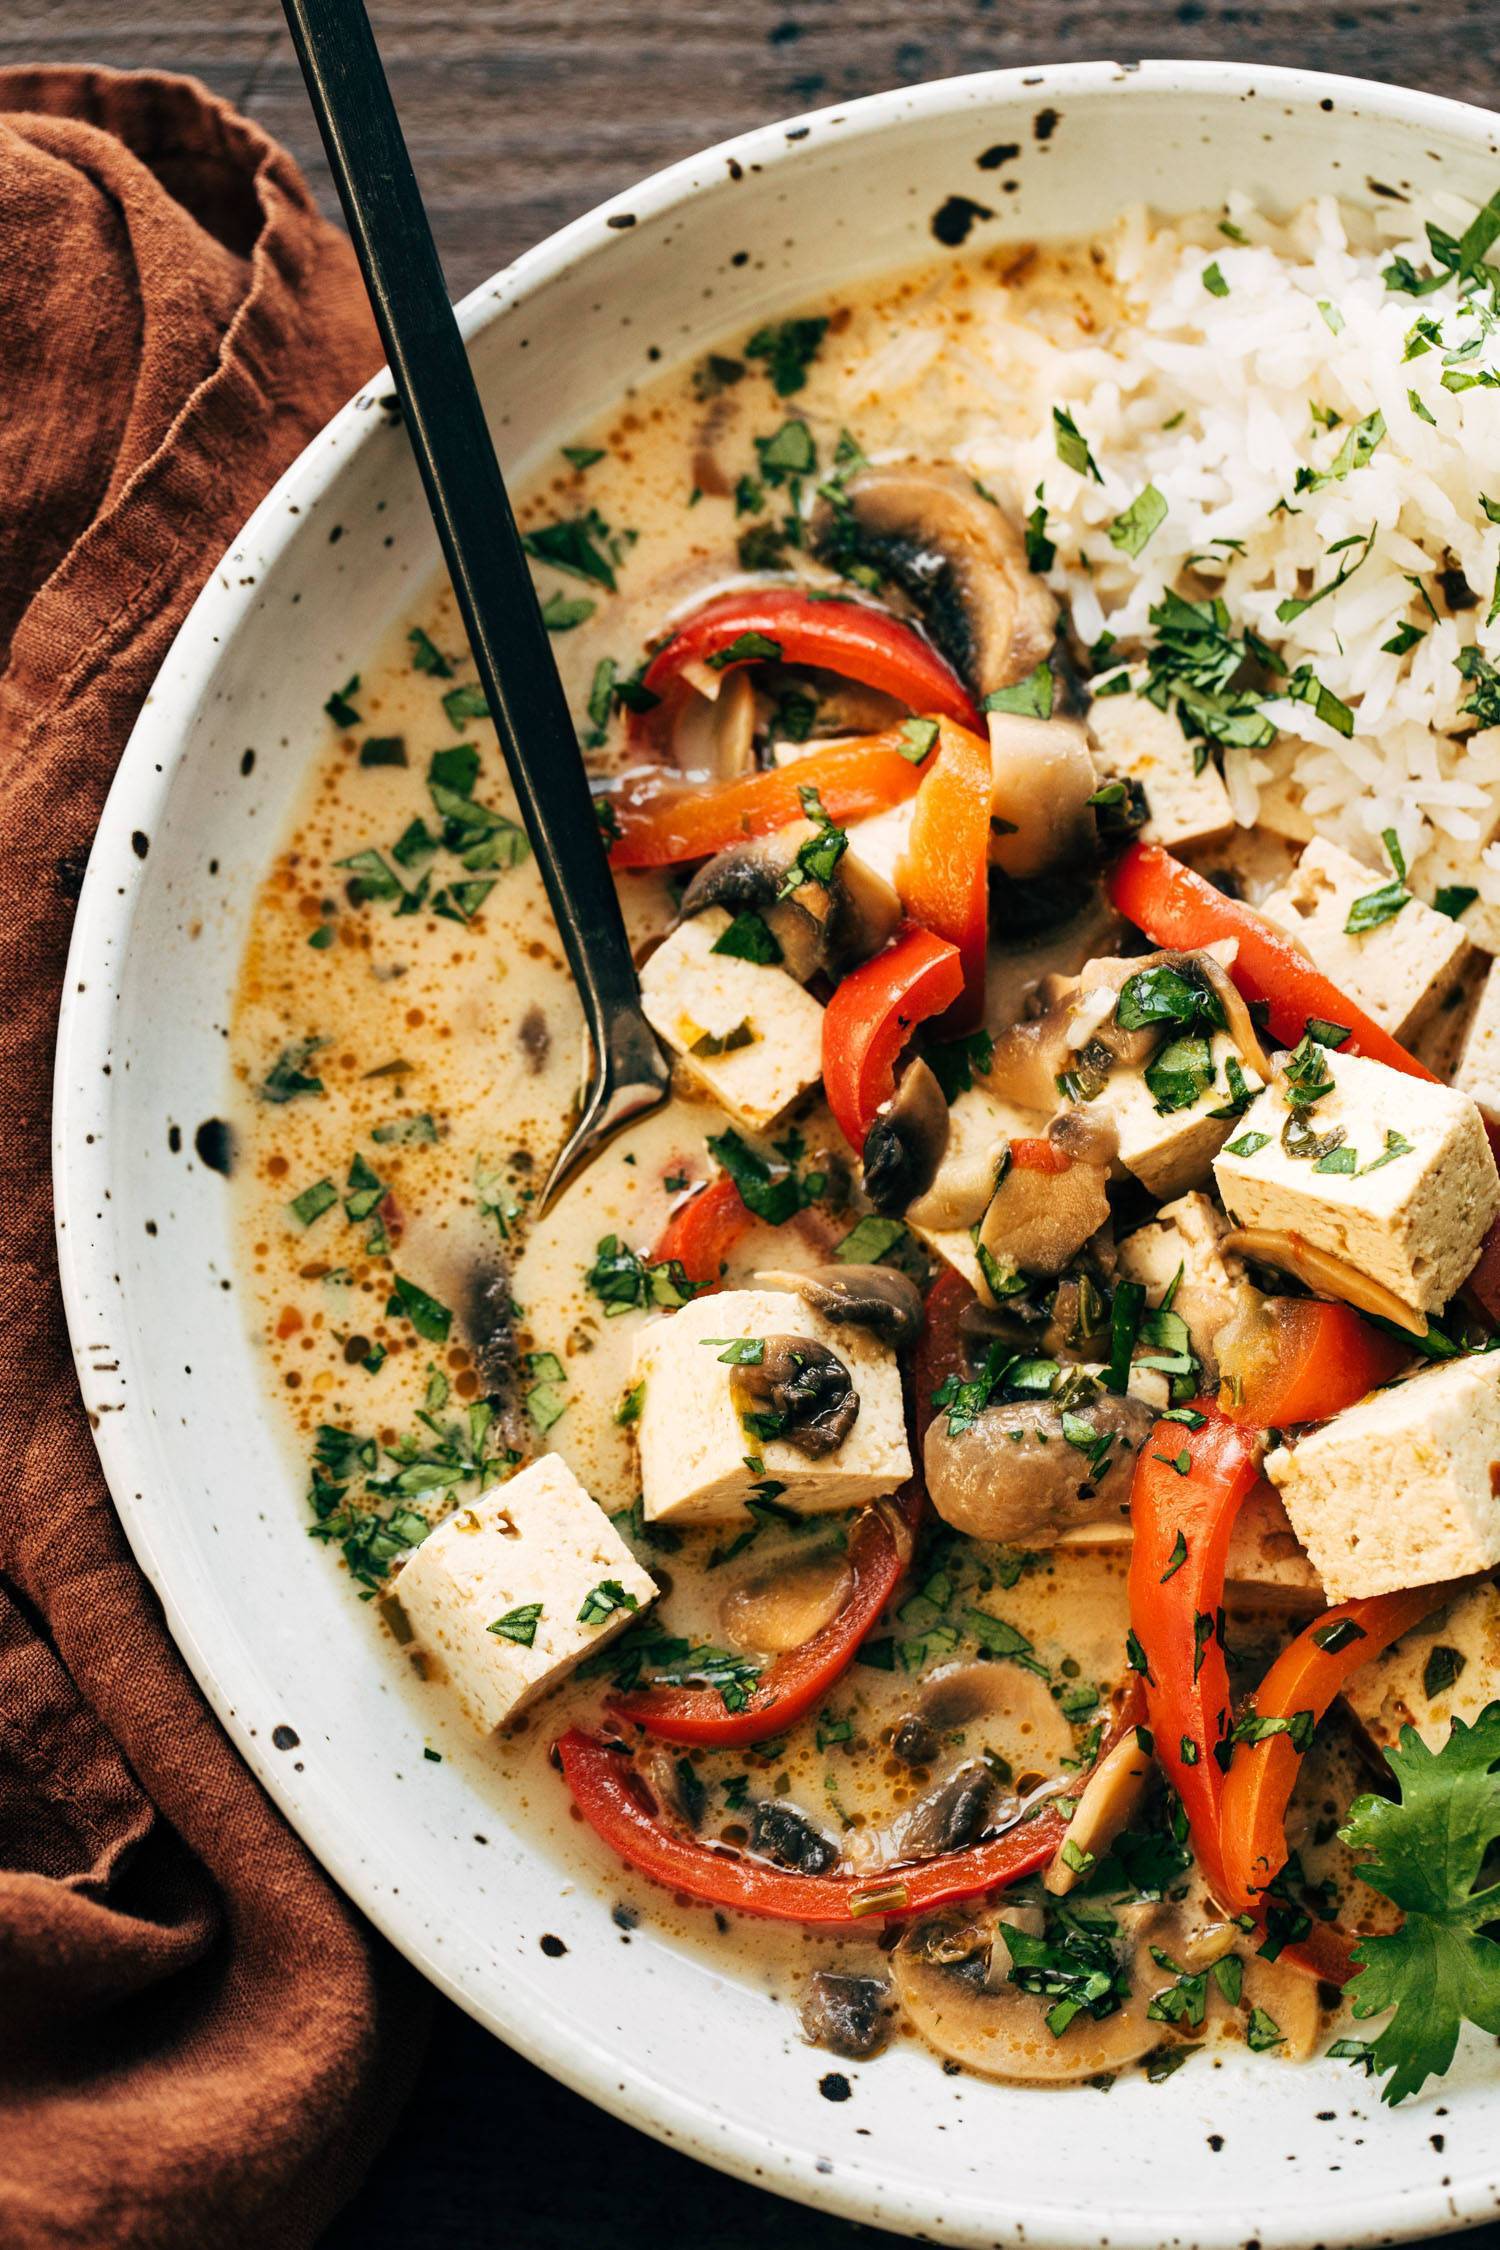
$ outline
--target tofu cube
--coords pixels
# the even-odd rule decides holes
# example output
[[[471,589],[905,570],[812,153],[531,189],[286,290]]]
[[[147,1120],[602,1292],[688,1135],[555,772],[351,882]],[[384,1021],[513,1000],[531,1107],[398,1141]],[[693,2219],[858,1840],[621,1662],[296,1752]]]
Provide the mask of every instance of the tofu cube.
[[[1343,1690],[1344,1700],[1372,1742],[1382,1750],[1396,1744],[1403,1726],[1412,1725],[1428,1748],[1436,1752],[1446,1740],[1455,1716],[1469,1726],[1500,1691],[1500,1592],[1486,1580],[1462,1594],[1353,1674]]]
[[[1210,755],[1199,773],[1194,771],[1195,751],[1207,749],[1186,739],[1177,718],[1132,692],[1098,699],[1089,707],[1088,720],[1097,768],[1102,779],[1133,779],[1142,784],[1150,817],[1139,833],[1143,839],[1173,850],[1222,838],[1234,825],[1233,810],[1223,779]]]
[[[1407,1040],[1425,1023],[1457,983],[1470,954],[1469,944],[1459,924],[1412,896],[1393,918],[1352,936],[1344,928],[1354,902],[1381,889],[1391,876],[1365,866],[1331,842],[1318,838],[1309,843],[1287,883],[1264,900],[1259,911],[1302,944],[1318,968],[1398,1040]]]
[[[1208,1385],[1218,1379],[1214,1340],[1236,1311],[1244,1261],[1220,1247],[1228,1223],[1208,1195],[1195,1191],[1161,1207],[1156,1220],[1125,1237],[1118,1247],[1118,1269],[1123,1278],[1143,1285],[1153,1306],[1176,1283],[1172,1306],[1186,1321],[1195,1354],[1203,1364]]]
[[[1457,924],[1471,944],[1493,956],[1500,955],[1500,903],[1486,895],[1485,882],[1493,882],[1492,872],[1486,867],[1482,855],[1498,838],[1493,829],[1475,840],[1460,840],[1437,835],[1420,860],[1421,889],[1435,896],[1440,888],[1472,889],[1477,894],[1457,918]]]
[[[1292,1530],[1279,1496],[1260,1483],[1247,1496],[1234,1520],[1225,1568],[1229,1586],[1253,1597],[1258,1607],[1263,1603],[1291,1610],[1316,1610],[1326,1606],[1323,1585]],[[1060,1547],[1114,1550],[1130,1547],[1132,1532],[1127,1510],[1117,1517],[1065,1532],[1057,1542]]]
[[[561,1457],[549,1453],[455,1512],[432,1531],[407,1561],[397,1580],[398,1599],[419,1644],[439,1660],[466,1714],[479,1728],[490,1732],[520,1711],[581,1659],[610,1640],[656,1597],[657,1586]]]
[[[910,1204],[905,1214],[907,1225],[938,1256],[958,1271],[979,1294],[982,1278],[970,1230],[982,1217],[994,1192],[1002,1147],[1010,1138],[1037,1136],[1045,1130],[1046,1118],[1043,1114],[1021,1109],[976,1084],[950,1104],[948,1144],[932,1186]]]
[[[889,807],[880,814],[850,825],[847,830],[850,852],[895,888],[899,868],[907,853],[916,800],[909,799]]]
[[[1091,1107],[1109,1108],[1117,1131],[1119,1163],[1159,1199],[1175,1199],[1202,1185],[1209,1177],[1217,1152],[1241,1123],[1239,1116],[1221,1113],[1232,1109],[1233,1094],[1225,1067],[1231,1056],[1238,1063],[1245,1087],[1258,1092],[1262,1082],[1225,1033],[1212,1032],[1208,1042],[1213,1074],[1202,1094],[1183,1108],[1162,1110],[1143,1070],[1116,1069]],[[1162,1063],[1164,1048],[1150,1067],[1154,1071]]]
[[[1298,1233],[1312,1246],[1338,1256],[1390,1290],[1414,1312],[1435,1312],[1449,1301],[1472,1268],[1500,1204],[1500,1183],[1479,1110],[1469,1096],[1366,1059],[1327,1050],[1324,1059],[1333,1089],[1305,1113],[1289,1108],[1279,1082],[1259,1094],[1214,1163],[1222,1201],[1238,1225]],[[1320,1140],[1342,1127],[1356,1170],[1318,1170],[1329,1159],[1290,1155],[1282,1141],[1284,1127],[1300,1113]]]
[[[642,1003],[649,1022],[681,1056],[685,1066],[729,1114],[750,1131],[761,1131],[821,1080],[823,1007],[784,968],[714,953],[713,946],[730,925],[731,915],[717,906],[682,923],[648,959],[641,973]]]
[[[1500,1355],[1485,1353],[1425,1367],[1409,1379],[1365,1398],[1297,1441],[1266,1456],[1265,1472],[1280,1491],[1290,1521],[1324,1584],[1331,1603],[1474,1574],[1500,1561]]]
[[[1500,963],[1492,963],[1487,970],[1452,1080],[1454,1086],[1474,1100],[1487,1120],[1500,1124]]]
[[[647,1520],[691,1524],[739,1521],[764,1478],[779,1484],[778,1505],[809,1513],[845,1510],[895,1492],[911,1473],[900,1370],[894,1354],[864,1329],[828,1323],[792,1291],[757,1289],[708,1294],[643,1327],[637,1340],[633,1378],[645,1385],[637,1428],[644,1511]],[[858,1417],[840,1446],[820,1458],[811,1458],[784,1439],[761,1440],[747,1432],[731,1397],[732,1366],[721,1358],[727,1341],[790,1335],[826,1346],[848,1367],[859,1399]]]

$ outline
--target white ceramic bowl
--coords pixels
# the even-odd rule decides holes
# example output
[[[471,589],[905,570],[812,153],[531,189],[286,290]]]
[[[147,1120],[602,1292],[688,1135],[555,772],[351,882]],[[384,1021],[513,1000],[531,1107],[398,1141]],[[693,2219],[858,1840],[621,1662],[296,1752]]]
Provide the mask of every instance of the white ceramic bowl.
[[[304,1495],[270,1426],[234,1280],[225,1183],[194,1156],[194,1127],[225,1107],[225,1021],[253,892],[296,793],[319,705],[430,580],[438,555],[402,433],[378,407],[380,380],[333,420],[258,511],[194,607],[128,746],[99,831],[77,920],[57,1063],[56,1183],[61,1264],[81,1382],[118,1510],[188,1662],[243,1755],[335,1879],[428,1976],[496,2032],[596,2102],[717,2165],[847,2215],[969,2244],[1300,2245],[1385,2241],[1488,2216],[1500,2202],[1500,2063],[1470,2052],[1436,2095],[1387,2114],[1346,2064],[1279,2069],[1236,2050],[1151,2088],[1136,2076],[1109,2092],[1015,2090],[948,2075],[912,2041],[848,2077],[848,2100],[818,2098],[830,2058],[802,2045],[789,2009],[643,1928],[629,1945],[555,1839],[517,1822],[482,1753],[446,1736],[444,1763],[421,1758],[432,1719],[327,1552],[306,1539]],[[675,167],[553,238],[467,299],[461,314],[507,468],[516,479],[639,376],[852,277],[933,253],[932,216],[953,196],[977,203],[972,242],[1092,230],[1130,198],[1184,211],[1240,188],[1282,210],[1317,192],[1414,194],[1442,185],[1483,201],[1500,181],[1495,119],[1455,103],[1355,81],[1226,66],[1102,63],[980,76],[889,94],[760,131]]]

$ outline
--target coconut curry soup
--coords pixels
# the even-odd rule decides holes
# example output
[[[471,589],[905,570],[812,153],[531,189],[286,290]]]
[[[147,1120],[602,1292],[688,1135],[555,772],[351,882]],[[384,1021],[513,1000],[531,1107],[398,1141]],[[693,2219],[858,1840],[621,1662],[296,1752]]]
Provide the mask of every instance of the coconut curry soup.
[[[955,2066],[1037,2083],[1171,2070],[1225,2037],[1277,2059],[1342,2054],[1399,2099],[1448,2066],[1463,2019],[1500,2031],[1500,1966],[1480,1871],[1499,1830],[1499,1261],[1500,975],[1500,616],[1496,317],[1498,205],[1408,242],[1409,217],[1316,206],[1277,226],[1247,207],[1167,226],[1132,213],[1103,241],[949,262],[810,308],[634,392],[531,482],[520,511],[674,1097],[538,1215],[578,1089],[582,1023],[445,586],[310,717],[307,791],[258,901],[234,1018],[236,1184],[266,1366],[306,1472],[310,1529],[407,1662],[482,1733],[524,1817],[548,1821],[609,1897],[720,1950],[795,1998],[807,2038],[847,2057],[917,2035]]]

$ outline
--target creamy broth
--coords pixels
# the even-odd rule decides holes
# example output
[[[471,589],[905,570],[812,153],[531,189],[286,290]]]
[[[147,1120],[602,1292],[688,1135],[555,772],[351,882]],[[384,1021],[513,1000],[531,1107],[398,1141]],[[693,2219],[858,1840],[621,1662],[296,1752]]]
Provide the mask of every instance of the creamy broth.
[[[588,1278],[608,1237],[647,1253],[692,1190],[717,1176],[709,1141],[734,1123],[682,1074],[671,1106],[621,1135],[544,1219],[534,1206],[572,1119],[581,1070],[581,1018],[488,721],[464,710],[473,675],[450,589],[440,584],[309,721],[307,785],[259,896],[232,1023],[234,1187],[257,1340],[288,1447],[350,1577],[413,1683],[431,1739],[456,1754],[441,1666],[412,1640],[399,1604],[400,1566],[421,1531],[543,1449],[559,1453],[664,1589],[652,1615],[669,1633],[765,1662],[826,1626],[848,1594],[848,1516],[756,1519],[686,1530],[644,1523],[629,1393],[643,1310],[608,1305]],[[983,461],[998,504],[1046,537],[1044,492],[1006,469],[1052,415],[1058,354],[1083,354],[1129,319],[1107,246],[1082,244],[945,262],[841,296],[790,389],[744,339],[634,391],[519,495],[554,647],[592,769],[601,785],[639,761],[612,693],[681,616],[754,567],[839,586],[785,531],[803,495],[764,449],[791,422],[805,427],[824,477],[841,458]],[[942,1850],[955,1794],[975,1771],[1011,1818],[1061,1773],[1085,1776],[1128,1687],[1126,1552],[1118,1509],[1103,1544],[1014,1549],[970,1540],[931,1520],[895,1604],[817,1710],[774,1741],[737,1749],[642,1748],[642,1771],[676,1819],[745,1850],[755,1805],[773,1800],[858,1875],[910,1854],[918,1807]],[[594,1883],[627,1937],[642,1921],[794,1999],[811,1969],[882,1977],[897,1933],[873,1917],[842,1938],[710,1913],[625,1870],[575,1819],[547,1751],[569,1724],[594,1725],[612,1674],[606,1652],[485,1744],[501,1803],[555,1838],[561,1867]],[[1320,2028],[1317,1997],[1224,1920],[1198,1877],[1169,1852],[1168,1901],[1133,1922],[1138,1997],[1239,1949],[1249,1967],[1208,1990],[1207,2037],[1244,2034],[1250,2002],[1286,2021],[1270,2047],[1302,2053]],[[760,1138],[818,1190],[790,1225],[755,1227],[736,1250],[731,1285],[823,1263],[865,1210],[855,1160],[816,1090]],[[1135,942],[1094,886],[1027,943],[992,937],[985,1022],[994,1035],[1036,1013],[1043,984]],[[1306,1875],[1333,1912],[1350,1883],[1336,1824],[1356,1783],[1349,1736],[1336,1731],[1303,1770],[1290,1828]],[[1290,818],[1247,823],[1181,855],[1251,902],[1282,885],[1303,840]],[[1304,1580],[1291,1606],[1241,1586],[1227,1636],[1247,1687],[1319,1602]],[[622,873],[619,889],[638,960],[672,929],[682,885],[669,872]],[[1097,2066],[1184,2054],[1173,2015]],[[478,776],[459,788],[460,850],[440,842],[456,750],[476,745]],[[1428,1027],[1423,1052],[1453,1058],[1465,1006]],[[941,1262],[909,1236],[896,1259],[925,1285]],[[559,522],[584,542],[584,571],[554,566]],[[867,698],[849,724],[885,725],[896,707]],[[841,691],[816,680],[826,727]],[[1142,1819],[1166,1850],[1162,1806]]]

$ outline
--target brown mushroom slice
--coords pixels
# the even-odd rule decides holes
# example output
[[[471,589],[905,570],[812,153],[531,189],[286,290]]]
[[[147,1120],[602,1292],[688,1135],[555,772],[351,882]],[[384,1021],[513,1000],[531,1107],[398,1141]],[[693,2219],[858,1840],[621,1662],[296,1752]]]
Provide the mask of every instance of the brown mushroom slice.
[[[953,1926],[947,1921],[918,1925],[905,1934],[891,1956],[892,1977],[901,2003],[918,2032],[944,2056],[983,2075],[1018,2083],[1066,2083],[1120,2070],[1162,2043],[1163,2029],[1146,2015],[1150,1995],[1137,1984],[1118,2010],[1099,2020],[1082,2011],[1058,2037],[1047,2028],[1048,2002],[1011,1983],[1002,1928],[997,1917],[987,1928]],[[970,1950],[960,1949],[971,1932]]]
[[[777,1334],[759,1339],[759,1356],[737,1360],[731,1367],[730,1390],[735,1410],[749,1435],[758,1443],[782,1442],[811,1459],[823,1459],[841,1447],[859,1416],[860,1398],[848,1365],[828,1347],[804,1336]]]
[[[1315,1980],[1284,1960],[1270,1961],[1256,1953],[1245,1961],[1242,1998],[1246,2010],[1261,2009],[1282,2034],[1281,2042],[1267,2051],[1291,2063],[1309,2060],[1321,2042],[1322,2016]]]
[[[1068,1840],[1074,1848],[1066,1860],[1060,1851],[1043,1876],[1044,1887],[1054,1896],[1066,1895],[1088,1870],[1090,1863],[1102,1859],[1134,1818],[1144,1798],[1153,1763],[1152,1754],[1141,1746],[1139,1728],[1128,1731],[1095,1767],[1084,1788],[1068,1828]]]
[[[979,1243],[984,1252],[1001,1266],[1051,1278],[1062,1274],[1089,1240],[1110,1220],[1106,1167],[1088,1162],[1070,1160],[1064,1169],[1054,1172],[1008,1165],[1001,1176],[980,1226]]]
[[[923,1443],[927,1491],[939,1516],[969,1537],[1008,1545],[1047,1546],[1078,1526],[1114,1517],[1129,1497],[1136,1455],[1154,1427],[1157,1410],[1129,1394],[1120,1396],[1088,1386],[1093,1395],[1069,1410],[1072,1438],[1063,1431],[1064,1404],[1054,1397],[1020,1399],[988,1405],[968,1426],[952,1433],[947,1414],[936,1415]],[[1107,1451],[1075,1443],[1086,1428],[1112,1439]]]
[[[1348,1262],[1313,1245],[1296,1232],[1256,1227],[1232,1227],[1221,1239],[1221,1250],[1290,1274],[1317,1295],[1342,1301],[1379,1319],[1387,1320],[1419,1338],[1426,1334],[1428,1324],[1425,1316]]]
[[[932,1745],[932,1755],[939,1755],[945,1746],[960,1747],[966,1758],[983,1750],[1010,1769],[1011,1785],[1020,1796],[1053,1779],[1074,1749],[1072,1730],[1043,1680],[1021,1666],[1000,1662],[964,1661],[933,1672],[896,1726],[895,1735]]]
[[[829,882],[798,878],[798,852],[821,833],[815,823],[799,820],[763,836],[736,840],[699,869],[684,892],[680,911],[684,919],[716,905],[735,915],[749,911],[760,913],[780,947],[783,965],[804,984],[819,970],[834,975],[879,950],[895,933],[901,919],[901,906],[894,888],[852,852],[843,852]]]
[[[1092,861],[1098,853],[1097,825],[1091,800],[1098,788],[1098,777],[1082,725],[1065,718],[1044,720],[1013,713],[994,713],[988,717],[994,789],[989,849],[989,862],[1014,879],[1031,879],[1063,867]]]
[[[708,676],[700,692],[684,697],[672,723],[671,757],[685,781],[713,783],[739,778],[755,770],[755,696],[748,669],[736,669]]]
[[[862,1327],[899,1351],[915,1343],[925,1319],[921,1293],[908,1275],[892,1268],[853,1262],[820,1266],[809,1272],[766,1270],[755,1275],[760,1285],[793,1290],[833,1325]]]
[[[887,1214],[902,1212],[931,1187],[947,1149],[950,1126],[949,1106],[933,1071],[920,1057],[907,1065],[893,1098],[880,1107],[866,1137],[862,1154],[864,1191],[877,1212]]]
[[[811,1550],[794,1550],[747,1573],[727,1594],[720,1606],[720,1628],[734,1648],[772,1655],[804,1646],[837,1615],[849,1596],[850,1574],[846,1557],[839,1549],[825,1545]]]
[[[1048,588],[1029,568],[1021,535],[1004,511],[978,491],[973,479],[952,466],[910,461],[865,467],[846,482],[839,505],[824,501],[815,512],[810,530],[815,551],[837,568],[865,564],[906,595],[922,617],[932,638],[979,698],[1025,677],[1049,656],[1056,633],[1057,605]]]

